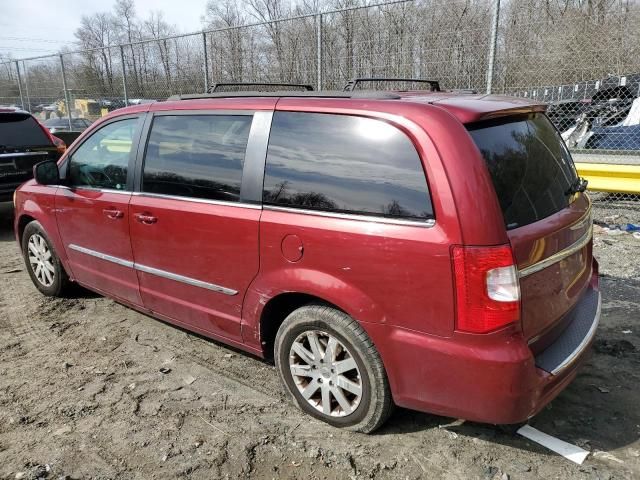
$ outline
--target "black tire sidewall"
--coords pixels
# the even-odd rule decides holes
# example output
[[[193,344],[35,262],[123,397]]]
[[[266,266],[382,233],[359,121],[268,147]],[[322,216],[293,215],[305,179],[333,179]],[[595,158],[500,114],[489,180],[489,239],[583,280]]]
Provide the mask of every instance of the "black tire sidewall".
[[[26,226],[23,234],[21,243],[23,256],[28,274],[37,289],[46,296],[58,296],[63,289],[66,273],[63,268],[56,251],[51,241],[39,222],[33,221]],[[52,256],[52,261],[54,268],[54,281],[52,285],[47,287],[40,283],[35,274],[29,260],[28,251],[28,240],[35,234],[40,235],[46,242]]]
[[[290,325],[286,325],[281,336],[277,354],[278,372],[287,389],[297,405],[305,412],[318,419],[337,427],[348,427],[356,425],[362,422],[367,418],[372,403],[372,385],[370,371],[361,351],[357,344],[357,340],[352,338],[323,321],[310,318],[303,320],[295,317]],[[360,404],[352,414],[342,417],[336,417],[328,416],[317,410],[306,401],[300,394],[289,369],[289,354],[292,343],[300,334],[311,330],[319,330],[327,332],[334,336],[345,345],[353,357],[359,369],[363,388]]]

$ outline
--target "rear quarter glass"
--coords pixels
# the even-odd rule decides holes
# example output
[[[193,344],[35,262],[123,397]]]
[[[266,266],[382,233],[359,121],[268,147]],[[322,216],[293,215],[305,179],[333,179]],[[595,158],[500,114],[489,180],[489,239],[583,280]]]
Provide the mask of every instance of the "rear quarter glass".
[[[507,229],[513,229],[530,224],[554,214],[567,207],[572,199],[571,188],[577,179],[577,175],[573,161],[567,148],[556,129],[544,114],[536,113],[476,123],[468,126],[469,132],[486,163],[501,207]]]

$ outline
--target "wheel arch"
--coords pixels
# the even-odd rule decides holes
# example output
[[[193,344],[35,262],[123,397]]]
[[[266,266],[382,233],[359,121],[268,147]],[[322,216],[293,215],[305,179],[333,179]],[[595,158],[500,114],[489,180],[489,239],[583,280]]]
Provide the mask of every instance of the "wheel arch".
[[[304,306],[312,304],[319,304],[331,307],[344,312],[340,307],[318,296],[299,292],[282,292],[269,300],[264,306],[260,314],[259,325],[260,338],[264,357],[269,360],[273,359],[275,344],[275,339],[279,328],[287,317],[294,311]]]
[[[17,234],[17,239],[21,249],[22,249],[22,240],[25,229],[28,224],[34,221],[38,220],[32,216],[28,214],[21,214],[17,220],[16,224]]]

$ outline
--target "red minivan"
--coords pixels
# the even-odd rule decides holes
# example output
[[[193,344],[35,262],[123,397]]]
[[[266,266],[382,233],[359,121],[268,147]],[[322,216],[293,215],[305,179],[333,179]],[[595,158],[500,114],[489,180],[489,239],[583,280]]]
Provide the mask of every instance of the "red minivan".
[[[18,188],[16,199],[15,233],[34,284],[44,295],[59,296],[71,281],[110,297],[127,306],[262,357],[272,357],[288,393],[304,412],[336,426],[368,433],[384,423],[394,405],[493,424],[520,423],[534,415],[572,381],[592,342],[600,315],[597,263],[593,258],[591,204],[562,139],[544,113],[546,106],[521,99],[437,91],[386,92],[361,90],[348,92],[232,92],[185,96],[115,111],[87,129],[58,162],[46,161],[34,167],[35,179]]]

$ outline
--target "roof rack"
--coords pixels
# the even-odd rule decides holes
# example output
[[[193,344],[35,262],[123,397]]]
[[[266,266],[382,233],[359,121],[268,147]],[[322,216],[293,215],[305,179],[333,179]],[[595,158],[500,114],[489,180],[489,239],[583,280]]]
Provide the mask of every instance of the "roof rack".
[[[415,83],[428,83],[430,86],[430,91],[437,92],[441,91],[440,86],[438,81],[432,80],[423,79],[407,78],[354,78],[347,83],[344,88],[344,91],[354,91],[357,85],[361,83],[372,82],[392,82]]]
[[[375,91],[362,90],[354,92],[340,91],[277,91],[273,92],[251,91],[221,92],[217,92],[197,94],[189,94],[173,95],[166,100],[169,101],[190,100],[201,99],[226,98],[261,97],[296,97],[319,98],[341,98],[364,99],[385,99],[389,100],[402,98],[398,94],[387,91]]]
[[[273,90],[263,90],[256,87],[285,87],[293,89],[299,88],[303,91],[312,91],[314,90],[313,86],[307,84],[285,83],[267,83],[245,82],[231,82],[227,83],[214,83],[209,89],[209,93],[224,92],[229,92],[234,90],[225,90],[230,87],[235,87],[239,89],[234,91],[243,91],[241,87],[250,87],[252,91],[275,91]]]

